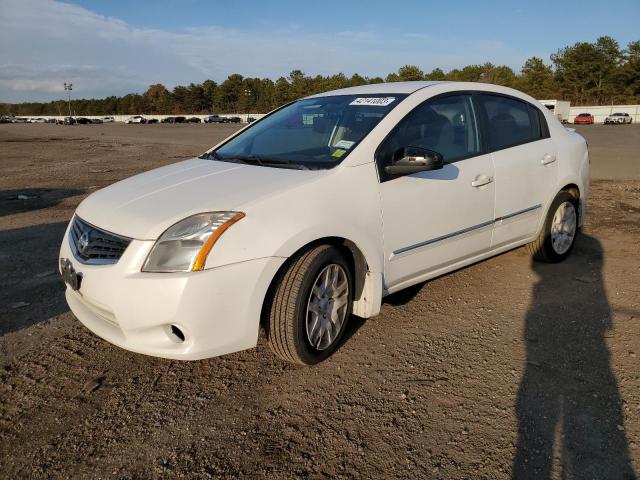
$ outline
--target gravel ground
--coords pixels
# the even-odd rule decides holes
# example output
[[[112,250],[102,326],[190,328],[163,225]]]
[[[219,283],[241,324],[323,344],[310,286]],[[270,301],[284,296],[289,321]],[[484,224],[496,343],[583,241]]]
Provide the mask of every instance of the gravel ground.
[[[256,349],[198,362],[177,362],[138,355],[114,347],[90,333],[69,313],[56,269],[59,242],[76,205],[90,192],[127,176],[198,154],[238,127],[226,125],[123,125],[65,126],[35,125],[0,125],[0,457],[0,478],[467,478],[559,478],[630,479],[640,472],[640,323],[640,126],[587,126],[577,128],[590,142],[593,175],[588,222],[569,261],[558,265],[532,264],[526,249],[518,249],[387,298],[379,316],[365,321],[352,320],[344,345],[329,360],[310,369],[288,365],[272,356],[262,337]]]

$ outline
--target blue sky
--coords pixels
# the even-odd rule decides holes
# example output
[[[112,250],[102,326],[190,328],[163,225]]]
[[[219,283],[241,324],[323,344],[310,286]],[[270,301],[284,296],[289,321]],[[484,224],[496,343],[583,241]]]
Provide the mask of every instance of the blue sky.
[[[149,84],[159,82],[172,86],[211,78],[221,82],[229,73],[276,78],[298,67],[309,74],[352,73],[383,76],[405,64],[415,64],[427,71],[439,66],[445,70],[485,61],[509,65],[517,71],[527,58],[536,55],[549,62],[549,55],[562,47],[581,41],[592,41],[602,35],[612,35],[623,47],[630,41],[640,39],[640,0],[594,1],[438,1],[313,1],[97,0],[60,1],[54,0],[1,0],[0,5],[0,101],[46,100],[60,98],[64,81],[74,81],[74,97],[99,97],[144,91]]]

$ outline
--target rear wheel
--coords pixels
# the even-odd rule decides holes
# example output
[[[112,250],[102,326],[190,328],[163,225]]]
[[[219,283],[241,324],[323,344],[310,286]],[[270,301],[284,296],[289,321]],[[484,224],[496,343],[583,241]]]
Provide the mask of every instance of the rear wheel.
[[[556,263],[562,261],[568,257],[575,243],[578,231],[578,200],[568,192],[562,191],[554,199],[549,210],[541,233],[535,241],[529,244],[530,251],[536,260],[551,263]]]
[[[281,358],[290,362],[309,365],[317,363],[325,359],[336,349],[343,334],[351,311],[352,290],[352,280],[350,264],[344,254],[336,247],[329,245],[319,245],[292,258],[286,269],[277,281],[268,310],[267,338],[272,351]]]

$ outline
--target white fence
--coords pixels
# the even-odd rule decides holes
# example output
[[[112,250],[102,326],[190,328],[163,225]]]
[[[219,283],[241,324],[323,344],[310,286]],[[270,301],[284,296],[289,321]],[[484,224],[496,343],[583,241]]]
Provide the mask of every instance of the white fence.
[[[581,107],[571,106],[569,110],[569,121],[573,122],[576,116],[581,113],[588,113],[594,116],[594,123],[604,123],[605,118],[613,113],[627,113],[632,117],[633,123],[640,123],[640,105],[613,105],[611,106],[583,106]]]
[[[139,114],[148,119],[156,119],[161,122],[164,118],[180,116],[188,118],[196,117],[204,121],[205,118],[211,116],[211,114],[177,114],[173,115]],[[75,117],[79,117],[91,119],[101,119],[107,116],[113,117],[115,122],[123,122],[134,115],[72,115]],[[251,117],[255,119],[258,119],[266,115],[264,114],[250,113],[246,114],[220,114],[219,116],[224,118],[239,117],[243,123],[247,123],[247,119]],[[59,116],[36,115],[32,116],[16,116],[16,118],[26,118],[24,119],[37,118],[62,120],[69,115],[65,115]]]

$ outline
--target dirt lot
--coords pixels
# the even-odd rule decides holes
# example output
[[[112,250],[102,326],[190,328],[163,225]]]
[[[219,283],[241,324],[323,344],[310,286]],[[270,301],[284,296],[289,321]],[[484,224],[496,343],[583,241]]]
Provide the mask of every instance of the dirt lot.
[[[519,249],[387,298],[379,317],[351,323],[348,339],[332,358],[313,368],[297,368],[274,359],[262,338],[257,349],[204,361],[184,363],[142,356],[116,348],[89,333],[68,310],[56,269],[58,247],[66,225],[79,201],[94,190],[132,174],[198,154],[237,127],[218,125],[106,125],[98,126],[0,125],[0,470],[0,478],[238,478],[613,478],[635,478],[640,464],[640,127],[579,127],[591,145],[593,177],[588,222],[571,259],[560,265],[532,264],[526,249]]]

